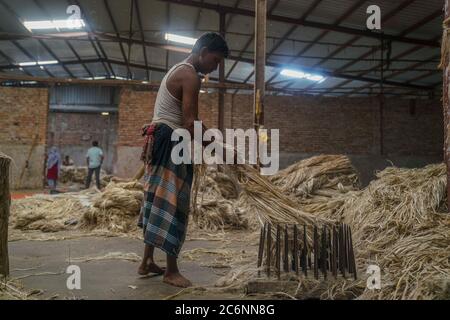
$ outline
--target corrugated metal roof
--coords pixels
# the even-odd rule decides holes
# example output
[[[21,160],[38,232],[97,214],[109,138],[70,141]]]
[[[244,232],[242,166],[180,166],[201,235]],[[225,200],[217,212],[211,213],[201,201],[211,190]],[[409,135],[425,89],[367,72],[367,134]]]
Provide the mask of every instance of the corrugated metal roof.
[[[376,68],[379,63],[379,51],[366,56],[367,61],[357,61],[349,67],[350,62],[366,54],[379,44],[379,40],[367,37],[361,37],[334,31],[325,31],[317,28],[297,26],[274,52],[269,55],[274,47],[293,25],[268,19],[267,30],[267,43],[268,61],[288,65],[292,68],[313,67],[330,71],[337,71],[357,75],[355,71]],[[165,43],[164,34],[168,29],[174,33],[197,37],[205,31],[218,31],[218,12],[154,0],[138,0],[144,36],[147,41]],[[403,31],[442,9],[444,0],[432,0],[426,1],[416,0],[395,15],[383,22],[383,32],[394,35],[402,35]],[[46,12],[39,8],[33,0],[6,1],[10,7],[24,20],[60,19],[66,17],[67,1],[51,0],[39,0]],[[227,17],[227,40],[234,56],[239,54],[253,34],[254,18],[230,13]],[[339,21],[342,15],[360,1],[354,0],[322,0],[308,16],[307,21],[319,22],[331,25]],[[338,25],[365,31],[366,11],[367,6],[373,4],[380,5],[382,16],[388,15],[404,1],[377,0],[363,2]],[[112,22],[106,10],[103,0],[80,0],[84,14],[89,17],[92,29],[98,32],[115,33]],[[312,6],[315,0],[268,0],[268,9],[277,3],[272,13],[281,17],[299,18]],[[109,1],[108,2],[113,18],[122,37],[129,38],[130,14],[131,1]],[[439,54],[439,48],[425,47],[406,55],[401,55],[416,45],[397,42],[392,43],[392,57],[400,55],[404,59],[426,60]],[[412,38],[425,39],[438,39],[441,33],[442,15],[405,35]],[[76,61],[76,57],[64,41],[58,40],[43,40],[61,61]],[[52,56],[36,40],[29,39],[18,41],[30,54],[41,60],[53,60]],[[24,33],[15,17],[2,8],[0,15],[0,32]],[[70,42],[82,59],[97,59],[98,55],[89,40],[70,40]],[[0,50],[18,63],[31,60],[10,41],[0,40]],[[254,10],[254,0],[193,0],[201,3],[218,4],[222,6]],[[159,48],[147,47],[147,59],[150,66],[166,68],[166,51]],[[107,58],[120,61],[124,59],[119,43],[103,39],[101,43]],[[229,80],[244,81],[251,73],[254,66],[240,61],[230,75]],[[145,66],[142,45],[132,44],[130,52],[130,61],[135,64]],[[427,72],[413,70],[396,75],[390,80],[407,81]],[[107,74],[101,62],[86,64],[92,74],[102,76]],[[66,66],[76,77],[88,77],[86,70],[79,64],[71,64]],[[60,64],[46,67],[53,75],[64,77],[68,76]],[[395,61],[390,64],[391,69],[406,69],[418,63]],[[186,54],[170,51],[168,65],[172,65],[184,58]],[[136,15],[133,15],[132,34],[135,39],[142,39]],[[342,49],[332,59],[322,60],[351,40],[353,45],[370,47],[350,47]],[[434,76],[425,77],[419,80],[419,84],[434,85],[439,75],[438,71]],[[145,79],[147,73],[141,68],[132,68],[133,77],[137,79]],[[126,66],[113,64],[114,71],[117,75],[126,76],[127,72]],[[327,80],[316,87],[330,86],[347,81],[341,79]],[[26,69],[35,76],[48,76],[45,72],[37,67]],[[252,58],[254,44],[250,43],[242,56]],[[151,78],[159,81],[163,76],[162,72],[152,71]],[[423,69],[432,68],[436,62],[429,63],[425,62],[417,67]],[[364,77],[375,78],[379,76],[375,71],[363,73]],[[267,76],[278,73],[279,69],[268,67]],[[297,80],[293,87],[302,87],[308,80]],[[227,72],[235,62],[228,59],[226,66]],[[122,45],[128,59],[128,44],[124,41]],[[0,54],[0,64],[5,65],[10,64]],[[350,81],[351,87],[365,82]],[[320,36],[319,43],[309,44]],[[279,81],[283,78],[278,76],[273,81]],[[300,57],[293,59],[299,53],[303,53]],[[102,50],[96,46],[102,56]],[[388,70],[386,76],[391,77]]]

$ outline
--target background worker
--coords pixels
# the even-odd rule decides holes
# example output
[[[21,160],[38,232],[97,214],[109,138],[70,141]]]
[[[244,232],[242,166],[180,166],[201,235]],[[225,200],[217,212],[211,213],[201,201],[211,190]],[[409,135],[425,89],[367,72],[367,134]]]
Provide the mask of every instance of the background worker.
[[[101,166],[103,162],[104,158],[103,151],[98,145],[98,141],[93,141],[92,146],[87,152],[86,157],[88,169],[88,173],[85,186],[87,190],[90,186],[93,173],[95,172],[96,185],[99,190],[101,188],[100,181],[100,176]]]
[[[50,193],[54,193],[56,191],[57,181],[59,174],[61,164],[61,157],[57,147],[53,146],[50,150],[48,155],[47,162],[47,173],[46,175],[48,184],[50,189]]]

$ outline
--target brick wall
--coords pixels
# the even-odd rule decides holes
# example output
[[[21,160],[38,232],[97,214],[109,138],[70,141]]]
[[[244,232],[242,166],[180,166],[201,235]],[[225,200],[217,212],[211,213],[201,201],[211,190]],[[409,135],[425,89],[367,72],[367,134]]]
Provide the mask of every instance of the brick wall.
[[[285,152],[318,153],[375,154],[380,152],[380,129],[379,103],[377,98],[325,98],[303,97],[283,97],[267,96],[265,103],[265,127],[280,129],[280,151]],[[385,154],[414,155],[441,155],[443,140],[443,120],[440,100],[416,100],[414,114],[410,114],[410,100],[400,99],[386,99],[383,121],[384,149]],[[233,97],[231,123],[230,127],[237,128],[251,128],[253,116],[252,96],[246,95],[237,95]]]
[[[21,187],[26,188],[39,188],[43,186],[43,179],[47,125],[48,103],[48,93],[47,89],[35,88],[16,88],[0,87],[0,151],[8,155],[14,159],[11,175],[13,189],[19,187],[20,176],[23,175],[22,180]],[[34,138],[37,134],[36,146],[32,147]]]
[[[360,157],[366,157],[369,163],[373,157],[380,155],[380,127],[379,102],[377,98],[326,98],[304,97],[284,97],[267,96],[265,104],[265,128],[280,128],[280,156],[290,158],[282,163],[282,167],[305,156],[324,153],[340,153]],[[386,157],[393,160],[397,156],[412,156],[423,157],[420,162],[409,162],[416,165],[430,161],[434,161],[442,156],[443,131],[442,108],[439,100],[416,100],[414,114],[410,114],[410,100],[386,99],[383,124],[384,146],[385,153],[376,169],[383,168]],[[144,92],[123,89],[119,107],[119,130],[118,135],[119,145],[130,147],[122,151],[128,155],[118,160],[135,169],[139,162],[129,165],[139,154],[142,141],[140,130],[143,124],[150,122],[156,97],[156,92]],[[225,117],[224,122],[226,128],[252,128],[253,99],[251,95],[235,95],[227,94],[225,98]],[[218,94],[199,94],[199,116],[208,127],[218,127]],[[128,169],[120,170],[124,175]],[[399,161],[400,165],[409,164]]]
[[[45,144],[46,140],[47,113],[48,111],[48,93],[47,89],[28,88],[16,88],[0,87],[0,140],[2,144],[29,145],[33,143],[34,135],[38,135],[37,144]]]
[[[119,106],[118,135],[118,139],[117,144],[120,146],[141,146],[142,144],[141,129],[144,124],[150,123],[153,115],[153,109],[156,97],[156,92],[146,91],[136,91],[131,89],[123,88],[120,93]]]

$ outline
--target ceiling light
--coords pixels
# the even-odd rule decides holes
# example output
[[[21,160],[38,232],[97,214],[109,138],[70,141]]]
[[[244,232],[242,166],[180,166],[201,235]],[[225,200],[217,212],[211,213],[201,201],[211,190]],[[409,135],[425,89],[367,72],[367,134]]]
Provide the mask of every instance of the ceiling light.
[[[40,65],[45,65],[58,64],[58,61],[56,60],[50,60],[46,61],[38,61],[37,64]]]
[[[38,64],[35,62],[22,62],[18,64],[20,65],[19,66],[23,67],[24,66],[34,66]]]
[[[101,112],[101,115],[105,116],[109,115],[109,112]]]
[[[62,20],[52,20],[30,21],[24,21],[23,23],[26,28],[31,31],[31,30],[48,29],[78,29],[82,28],[86,25],[85,24],[83,19],[66,19]]]
[[[197,39],[189,37],[177,35],[175,34],[166,33],[165,36],[165,40],[189,45],[193,45],[196,43]]]
[[[20,62],[18,65],[22,67],[25,66],[32,66],[41,65],[39,66],[45,65],[58,64],[58,61],[56,60],[49,60],[47,61],[28,62]]]
[[[296,78],[305,79],[312,81],[318,82],[319,83],[323,82],[326,78],[320,75],[307,73],[301,71],[288,69],[283,69],[280,74],[284,76],[292,77]]]

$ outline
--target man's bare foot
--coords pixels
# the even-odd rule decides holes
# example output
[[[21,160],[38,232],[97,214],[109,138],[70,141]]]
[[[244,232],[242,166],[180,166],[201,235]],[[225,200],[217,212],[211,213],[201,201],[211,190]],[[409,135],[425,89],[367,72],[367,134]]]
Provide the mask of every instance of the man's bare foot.
[[[146,265],[141,264],[138,270],[138,274],[141,275],[146,275],[150,273],[161,274],[162,274],[165,272],[165,268],[162,268],[153,262],[152,262],[145,264]]]
[[[165,273],[164,275],[163,282],[178,287],[182,287],[184,288],[192,286],[192,283],[187,279],[179,273]]]

